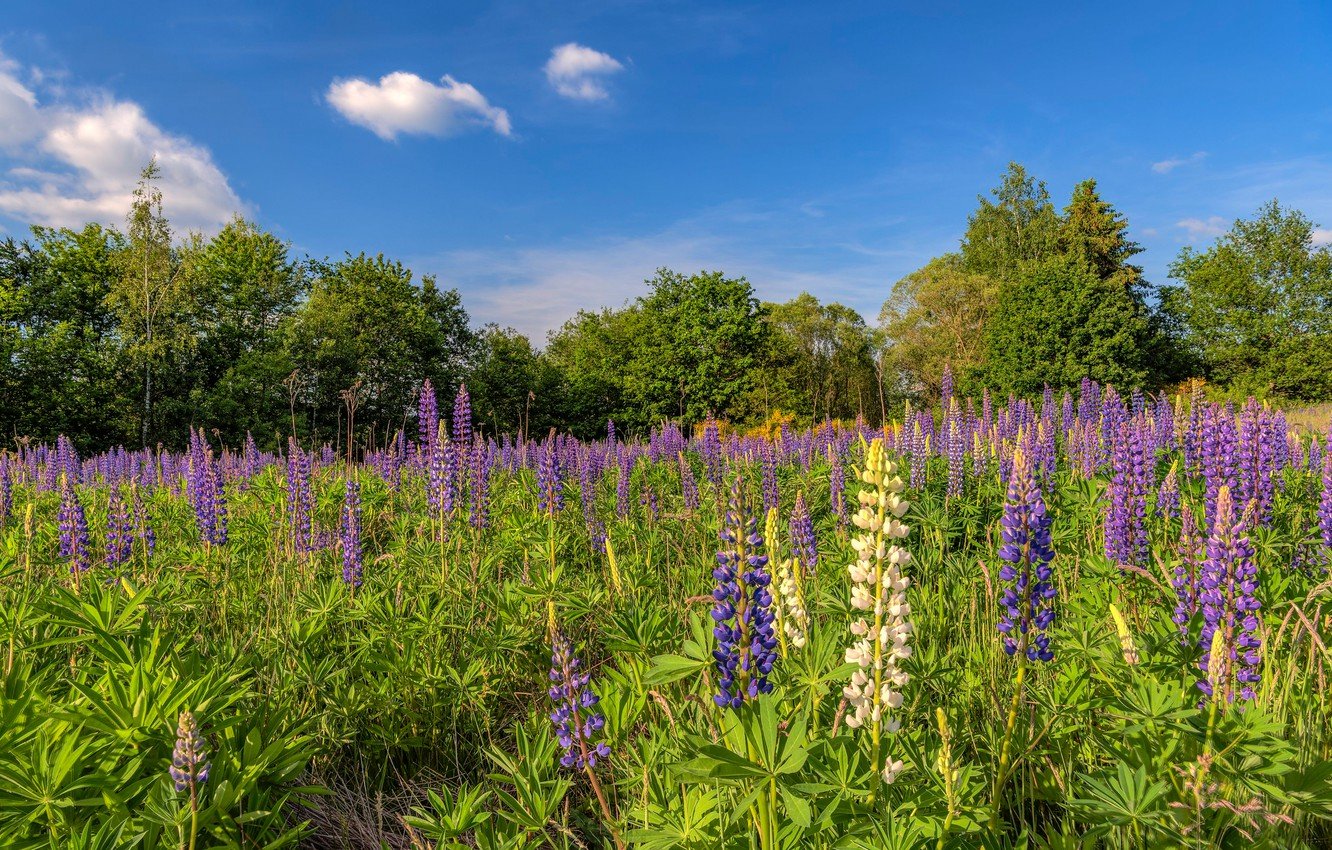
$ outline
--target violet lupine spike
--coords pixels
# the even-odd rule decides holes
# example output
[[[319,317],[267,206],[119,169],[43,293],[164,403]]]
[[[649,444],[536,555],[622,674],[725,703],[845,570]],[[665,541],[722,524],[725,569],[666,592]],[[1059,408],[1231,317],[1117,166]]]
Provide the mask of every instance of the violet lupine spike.
[[[470,398],[467,388],[463,383],[459,388],[454,404],[452,426],[452,434],[454,449],[459,455],[459,466],[465,469],[468,459],[468,454],[472,448],[473,434],[472,412]]]
[[[1173,519],[1180,511],[1180,495],[1178,477],[1178,462],[1171,465],[1158,490],[1155,502],[1155,514],[1169,521]]]
[[[1199,665],[1204,675],[1198,683],[1199,689],[1209,698],[1221,700],[1223,705],[1255,698],[1254,686],[1259,682],[1260,649],[1256,571],[1253,561],[1253,549],[1246,534],[1242,520],[1237,520],[1230,488],[1223,486],[1218,495],[1216,515],[1207,544],[1207,555],[1200,578],[1199,602],[1203,615],[1203,626],[1200,642],[1204,655]]]
[[[436,394],[433,386],[429,379],[425,379],[418,398],[418,454],[423,460],[430,457],[439,432],[439,418]]]
[[[1329,449],[1323,453],[1321,479],[1322,487],[1318,511],[1318,523],[1325,556],[1328,562],[1332,564],[1332,438],[1329,438]]]
[[[946,495],[952,499],[963,495],[965,467],[966,437],[962,422],[961,412],[956,399],[952,399],[947,409],[944,429],[948,470],[948,477]]]
[[[345,480],[344,497],[341,518],[341,544],[343,560],[343,582],[352,587],[359,587],[362,582],[363,562],[362,539],[362,513],[359,484],[354,475],[349,474]]]
[[[1199,577],[1202,569],[1204,541],[1191,508],[1186,503],[1181,510],[1181,533],[1175,548],[1175,565],[1171,581],[1176,597],[1176,604],[1172,618],[1178,627],[1182,636],[1187,636],[1188,621],[1198,609]]]
[[[8,455],[0,455],[0,527],[2,527],[12,512],[13,500],[13,475]]]
[[[207,782],[210,766],[207,757],[207,751],[196,721],[191,712],[185,711],[180,716],[169,774],[172,779],[177,793],[189,792],[194,794],[199,786]]]
[[[830,466],[829,471],[830,505],[832,511],[837,520],[839,527],[845,527],[848,521],[845,492],[845,469],[842,454],[837,446],[830,446],[828,450]]]
[[[693,470],[684,452],[680,451],[677,456],[680,472],[682,498],[686,511],[692,512],[698,510],[700,503],[699,493]]]
[[[549,696],[555,707],[550,716],[557,739],[564,750],[559,762],[565,768],[577,770],[590,770],[611,754],[606,742],[594,740],[604,727],[605,717],[595,710],[599,699],[590,687],[590,674],[584,671],[569,642],[563,635],[557,633],[553,639]]]
[[[130,560],[134,536],[134,527],[128,508],[119,487],[112,487],[110,494],[107,515],[106,544],[106,558],[107,566],[114,569],[122,566]]]
[[[556,437],[552,434],[542,445],[539,450],[537,469],[538,508],[540,513],[549,516],[559,513],[564,506],[562,485],[558,466]]]
[[[68,477],[61,473],[61,503],[58,515],[58,523],[60,532],[59,555],[69,561],[71,572],[78,573],[85,572],[91,568],[90,538],[85,512],[76,492]]]
[[[763,512],[779,508],[779,494],[776,465],[773,446],[765,439],[760,446],[761,476],[763,501]]]
[[[470,507],[469,522],[474,529],[483,530],[489,526],[489,492],[490,476],[496,455],[489,445],[479,446],[473,456],[473,463],[471,473]]]
[[[633,449],[629,449],[620,454],[617,468],[616,491],[616,514],[619,519],[628,519],[630,512],[631,486],[633,470],[637,457]]]
[[[815,574],[819,558],[817,540],[812,519],[802,492],[798,492],[789,522],[789,532],[791,541],[793,558],[797,563],[804,576]]]
[[[748,513],[742,481],[738,476],[732,486],[728,507],[719,536],[722,546],[717,555],[717,566],[713,572],[717,585],[713,592],[714,604],[712,611],[717,648],[713,653],[718,675],[718,692],[713,699],[718,706],[738,710],[746,699],[752,700],[773,690],[768,677],[776,661],[778,641],[774,629],[774,617],[763,537],[759,532],[757,518]]]
[[[1051,524],[1040,488],[1025,457],[1018,451],[1014,456],[1003,516],[1000,523],[1002,544],[998,557],[1005,562],[998,576],[1006,585],[999,602],[1003,610],[998,626],[1006,653],[1012,655],[1024,650],[1029,660],[1050,661],[1053,657],[1047,632],[1055,618],[1051,562],[1054,556],[1051,540]]]

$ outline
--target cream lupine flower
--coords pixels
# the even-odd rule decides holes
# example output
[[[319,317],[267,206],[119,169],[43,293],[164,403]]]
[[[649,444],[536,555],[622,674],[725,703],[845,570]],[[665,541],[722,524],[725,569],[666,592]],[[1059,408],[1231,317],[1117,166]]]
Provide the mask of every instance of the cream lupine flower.
[[[779,543],[778,525],[778,512],[775,507],[768,511],[766,519],[766,539],[770,548],[770,561],[774,571],[773,580],[777,590],[778,603],[774,608],[776,624],[781,641],[782,656],[786,655],[788,648],[800,649],[806,645],[808,628],[808,614],[804,603],[803,594],[793,559],[785,556]]]
[[[905,593],[910,581],[900,571],[911,562],[911,554],[897,543],[908,535],[910,529],[901,520],[911,505],[900,497],[905,485],[897,474],[897,465],[886,457],[881,439],[875,439],[868,447],[861,479],[867,486],[858,493],[860,507],[851,520],[860,532],[851,541],[857,558],[849,567],[852,607],[864,615],[851,622],[850,629],[856,640],[845,652],[845,661],[859,665],[843,692],[849,703],[846,724],[853,728],[868,726],[873,737],[876,760],[881,757],[880,746],[882,732],[896,733],[900,724],[890,713],[903,704],[903,690],[909,678],[901,663],[911,656],[911,610]],[[882,772],[884,782],[893,782],[904,765],[888,757]]]

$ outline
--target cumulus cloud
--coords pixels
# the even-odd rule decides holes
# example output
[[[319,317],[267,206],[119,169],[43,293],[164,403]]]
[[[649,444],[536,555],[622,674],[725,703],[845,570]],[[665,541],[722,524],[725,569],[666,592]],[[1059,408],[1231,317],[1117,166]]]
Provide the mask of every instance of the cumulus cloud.
[[[550,58],[544,66],[544,71],[548,81],[558,94],[576,100],[595,101],[608,99],[609,93],[604,82],[606,78],[623,70],[623,65],[612,56],[573,42],[554,47]]]
[[[1176,226],[1185,230],[1189,239],[1194,240],[1216,237],[1226,233],[1229,227],[1229,222],[1219,216],[1211,216],[1205,220],[1197,218],[1187,218],[1177,222]]]
[[[1198,151],[1187,157],[1181,157],[1167,159],[1153,163],[1151,167],[1152,171],[1158,174],[1167,174],[1179,167],[1182,166],[1200,163],[1206,158],[1208,152],[1202,151]]]
[[[43,74],[36,69],[26,69],[0,56],[0,159],[6,167],[0,177],[0,214],[16,220],[53,226],[78,226],[90,221],[113,223],[125,218],[141,169],[155,157],[163,173],[158,185],[163,192],[166,212],[178,229],[214,230],[236,213],[249,211],[230,186],[208,149],[159,127],[133,101],[119,100],[104,92],[94,92],[79,100],[61,96],[48,101],[38,95]]]
[[[450,136],[476,127],[489,128],[504,136],[511,136],[512,129],[507,110],[494,106],[473,86],[445,75],[437,85],[413,73],[399,71],[388,74],[373,82],[361,78],[335,79],[326,93],[327,102],[351,123],[367,128],[384,140],[395,140],[399,134]]]
[[[1324,228],[1315,228],[1312,233],[1311,242],[1317,247],[1332,246],[1332,229]]]

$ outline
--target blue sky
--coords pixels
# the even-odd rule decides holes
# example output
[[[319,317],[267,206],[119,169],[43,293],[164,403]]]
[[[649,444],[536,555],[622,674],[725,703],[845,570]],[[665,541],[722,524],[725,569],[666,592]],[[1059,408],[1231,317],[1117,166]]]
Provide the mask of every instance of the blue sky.
[[[168,213],[179,225],[213,230],[237,209],[291,242],[298,253],[383,252],[460,289],[474,319],[511,325],[540,339],[580,306],[616,305],[639,294],[656,267],[720,269],[750,278],[762,298],[780,300],[804,290],[854,306],[873,321],[894,280],[955,245],[970,211],[1013,159],[1044,179],[1061,207],[1076,181],[1091,176],[1129,219],[1151,281],[1159,284],[1182,245],[1206,245],[1230,222],[1275,196],[1332,228],[1332,4],[1022,4],[919,2],[906,4],[464,3],[175,3],[133,16],[111,3],[11,3],[0,23],[0,228],[17,234],[30,222],[121,221],[137,171],[152,153],[163,162]]]

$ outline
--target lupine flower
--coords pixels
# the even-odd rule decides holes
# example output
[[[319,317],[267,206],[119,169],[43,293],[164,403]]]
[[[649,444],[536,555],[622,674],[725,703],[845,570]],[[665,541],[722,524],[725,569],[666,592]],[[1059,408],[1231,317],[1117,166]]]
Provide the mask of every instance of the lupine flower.
[[[776,460],[772,444],[765,439],[760,446],[762,493],[763,497],[762,501],[764,512],[779,508],[779,493],[776,466]]]
[[[107,567],[116,568],[128,562],[131,555],[134,536],[133,522],[119,488],[114,486],[111,490],[107,514],[106,551]]]
[[[1050,531],[1051,524],[1040,489],[1022,452],[1015,453],[1004,512],[1000,523],[1002,543],[998,557],[1005,562],[998,575],[1006,585],[999,602],[1003,610],[997,629],[1003,634],[1004,651],[1010,655],[1024,650],[1029,660],[1050,661],[1053,657],[1046,631],[1054,621],[1054,588],[1050,563],[1054,556]]]
[[[13,501],[12,490],[13,484],[11,467],[8,455],[0,456],[0,527],[11,514]]]
[[[948,468],[948,479],[946,495],[955,498],[963,495],[964,479],[964,466],[966,446],[965,435],[962,425],[961,414],[956,399],[952,399],[947,411],[947,417],[945,421],[946,449]]]
[[[362,515],[359,488],[359,484],[354,475],[349,474],[345,481],[345,492],[342,513],[341,541],[343,560],[343,581],[354,588],[360,586],[362,579],[363,558],[361,538]]]
[[[1207,559],[1203,565],[1200,580],[1199,600],[1203,615],[1203,626],[1200,642],[1204,655],[1199,665],[1204,675],[1197,685],[1206,696],[1228,704],[1237,700],[1254,700],[1253,686],[1261,679],[1257,668],[1260,662],[1257,612],[1261,606],[1256,597],[1256,568],[1253,562],[1253,552],[1242,521],[1237,521],[1230,489],[1223,486],[1218,495],[1216,515],[1207,544]]]
[[[818,562],[818,547],[812,519],[802,493],[798,492],[788,525],[794,560],[801,575],[810,575],[815,572]]]
[[[1322,489],[1318,512],[1318,521],[1323,545],[1328,551],[1329,558],[1332,558],[1332,438],[1329,438],[1329,450],[1325,452],[1322,461]]]
[[[537,470],[537,481],[539,512],[548,516],[559,513],[563,507],[563,490],[556,455],[557,448],[555,436],[552,434],[542,445],[538,459]]]
[[[1180,507],[1180,496],[1178,480],[1178,461],[1171,465],[1158,490],[1155,507],[1156,514],[1167,520],[1171,520],[1178,514]]]
[[[155,551],[156,534],[149,521],[147,510],[140,489],[132,483],[134,499],[134,513],[135,533],[143,546],[143,550],[148,558],[151,558]]]
[[[887,458],[882,440],[876,438],[868,446],[860,479],[867,486],[858,492],[859,507],[851,522],[860,530],[851,540],[857,559],[847,568],[852,583],[851,606],[862,614],[849,626],[855,642],[845,652],[845,661],[858,665],[843,693],[849,704],[846,722],[850,728],[870,727],[876,747],[882,731],[897,732],[900,722],[889,714],[903,703],[902,689],[910,679],[902,663],[911,656],[911,610],[905,594],[910,581],[900,570],[911,562],[911,554],[897,543],[908,535],[909,527],[900,521],[911,505],[900,497],[905,485],[897,474],[897,465]],[[888,758],[882,771],[885,782],[893,782],[903,763]]]
[[[457,460],[458,468],[465,469],[469,460],[468,455],[472,447],[473,437],[472,412],[469,392],[464,384],[459,387],[455,400],[453,413],[452,430],[453,445],[458,456]]]
[[[629,518],[632,472],[638,456],[630,449],[620,454],[617,471],[616,488],[616,514],[618,518],[625,519]]]
[[[808,628],[808,614],[805,606],[799,566],[794,559],[785,557],[780,545],[781,536],[778,530],[779,520],[778,510],[774,508],[766,513],[765,538],[768,548],[769,564],[773,566],[773,580],[778,592],[778,604],[773,606],[783,657],[787,655],[787,646],[800,649],[806,644]]]
[[[91,558],[88,526],[84,509],[68,476],[62,473],[61,480],[61,504],[58,515],[60,535],[59,555],[70,562],[71,571],[77,573],[85,572],[91,568]]]
[[[697,510],[700,504],[698,488],[693,470],[683,451],[677,454],[680,472],[682,498],[686,511],[692,512]]]
[[[295,438],[291,437],[288,444],[287,471],[287,504],[289,527],[293,551],[298,555],[313,552],[313,523],[314,497],[312,485],[311,456],[296,443]]]
[[[175,746],[173,750],[172,764],[169,771],[177,793],[190,792],[192,796],[197,793],[197,788],[208,780],[210,766],[207,760],[207,751],[195,719],[191,712],[183,711],[179,720]]]
[[[764,540],[757,527],[757,519],[748,513],[742,480],[738,476],[732,487],[728,507],[719,536],[723,546],[717,555],[718,564],[713,573],[717,585],[713,593],[714,634],[719,644],[713,654],[717,667],[719,693],[713,697],[717,705],[738,710],[746,699],[753,699],[772,690],[768,677],[775,663],[778,640],[774,633],[774,619],[766,555],[762,554]]]
[[[1198,588],[1203,559],[1203,541],[1191,508],[1186,503],[1181,510],[1182,527],[1175,554],[1176,562],[1172,578],[1172,585],[1176,594],[1176,605],[1172,618],[1179,628],[1181,635],[1186,635],[1188,621],[1198,609]]]
[[[418,401],[418,452],[422,458],[429,458],[438,434],[439,418],[436,394],[430,379],[426,379],[421,389]]]
[[[470,510],[469,520],[473,528],[480,530],[489,527],[489,488],[490,476],[494,461],[494,456],[490,446],[480,445],[474,453],[471,475]]]
[[[828,450],[830,466],[829,471],[830,505],[833,513],[837,518],[839,527],[844,526],[847,520],[845,493],[845,470],[842,457],[836,446],[830,446]]]
[[[558,740],[564,751],[559,763],[566,768],[584,770],[594,769],[599,759],[605,759],[610,751],[605,742],[593,742],[594,738],[604,726],[604,716],[594,710],[599,700],[589,687],[590,675],[582,671],[580,662],[566,638],[557,633],[554,638],[551,664],[549,697],[556,706],[550,715]]]

